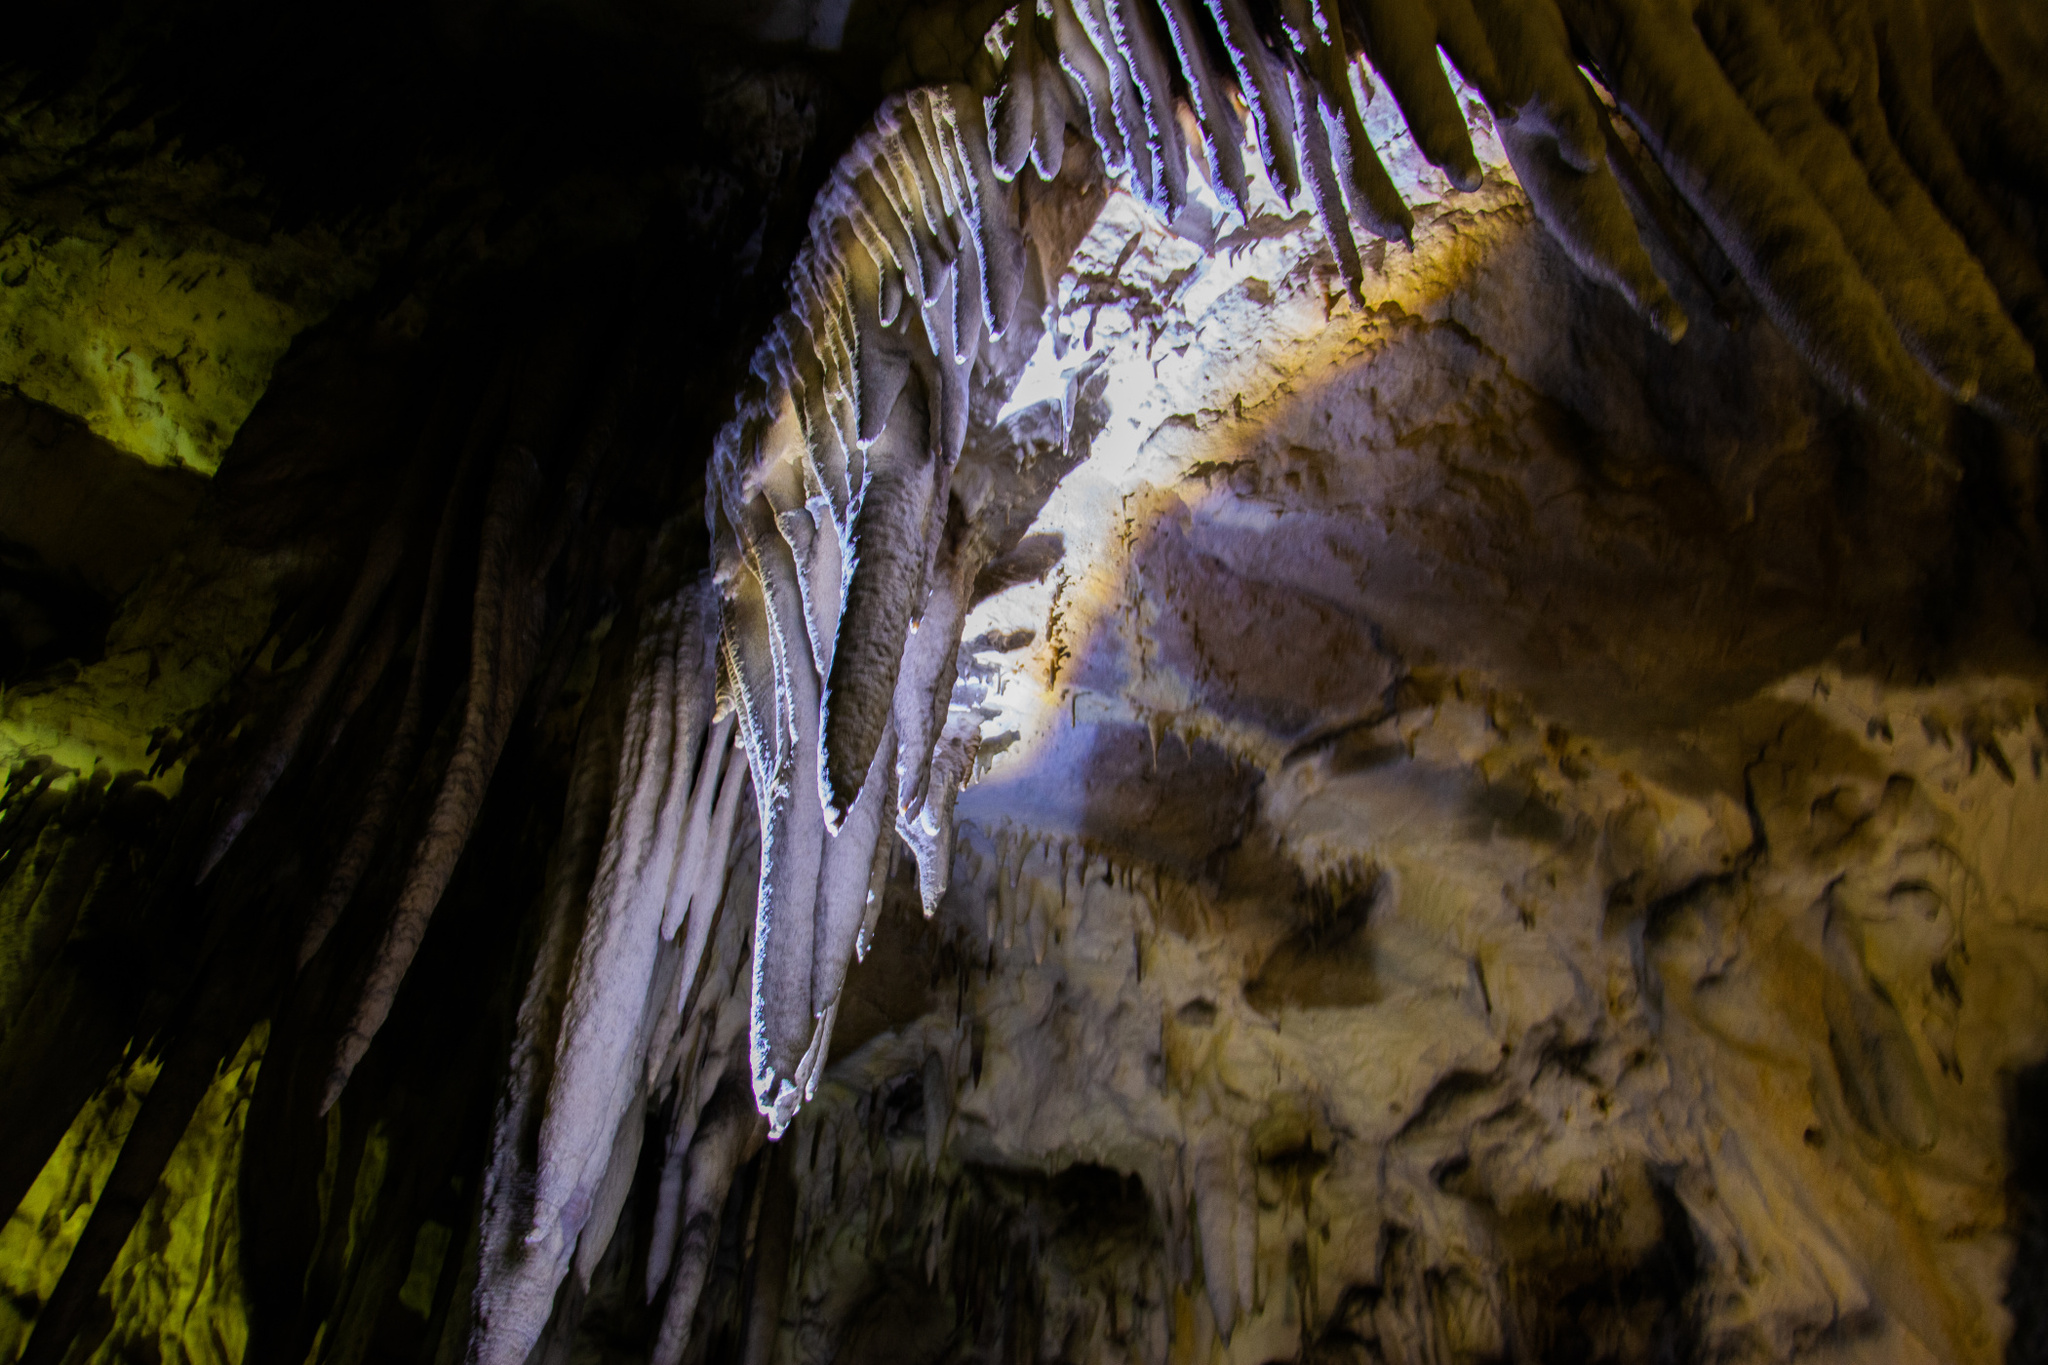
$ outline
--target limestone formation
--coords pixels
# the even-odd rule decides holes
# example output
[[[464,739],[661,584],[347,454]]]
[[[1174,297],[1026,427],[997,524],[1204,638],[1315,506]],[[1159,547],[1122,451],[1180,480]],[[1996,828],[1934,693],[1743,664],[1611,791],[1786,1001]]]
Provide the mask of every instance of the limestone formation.
[[[583,167],[500,202],[501,147],[344,206],[411,237],[387,287],[295,348],[238,434],[180,559],[129,599],[94,661],[0,697],[0,732],[20,753],[0,801],[0,1086],[33,1116],[0,1138],[9,1309],[0,1349],[35,1363],[148,1350],[221,1360],[984,1360],[1992,1359],[2040,1328],[2015,1239],[2038,1235],[2019,1104],[2043,1052],[2041,534],[2041,24],[2016,0],[1950,12],[1908,0],[1028,0],[1006,10],[898,7],[913,82],[828,134],[829,83],[691,60],[693,142],[659,174]],[[6,73],[20,164],[101,167],[94,149],[185,107],[150,84],[146,42],[112,28],[107,60]],[[872,42],[867,10],[783,5],[735,41]],[[486,52],[492,19],[446,15],[448,41]],[[16,168],[9,193],[47,210],[56,190]],[[73,761],[147,750],[149,773]],[[152,1280],[141,1245],[179,1248]]]

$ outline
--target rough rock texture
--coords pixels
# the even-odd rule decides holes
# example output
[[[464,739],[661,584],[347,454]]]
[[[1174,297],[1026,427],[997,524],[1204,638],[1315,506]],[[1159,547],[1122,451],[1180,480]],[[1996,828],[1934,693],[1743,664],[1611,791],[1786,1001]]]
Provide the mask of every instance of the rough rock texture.
[[[2002,1359],[2008,1287],[2030,1282],[2008,1230],[2007,1100],[2013,1077],[2048,1048],[2048,876],[2039,658],[1957,641],[2010,641],[1997,604],[1960,590],[1952,488],[1825,395],[1768,330],[1695,326],[1674,358],[1618,302],[1581,281],[1510,193],[1438,206],[1413,258],[1389,259],[1362,311],[1335,295],[1316,234],[1300,223],[1208,258],[1115,198],[1062,286],[1062,326],[1091,342],[1106,427],[1039,519],[1067,548],[1046,581],[997,594],[970,617],[955,708],[982,719],[982,777],[959,798],[962,844],[946,903],[924,930],[884,917],[871,972],[889,974],[892,934],[943,966],[930,996],[897,994],[890,1026],[835,1063],[793,1134],[799,1216],[781,1340],[795,1359],[955,1359],[997,1349],[1072,1360]],[[1063,391],[1050,342],[1023,385]]]
[[[344,237],[318,224],[275,230],[276,204],[234,156],[193,155],[155,126],[118,69],[103,63],[80,87],[56,97],[24,66],[0,72],[0,183],[8,187],[0,230],[0,384],[80,418],[94,434],[144,463],[212,473],[296,334],[373,281],[375,255],[396,245],[392,224],[359,224]],[[149,20],[129,15],[129,23],[146,32]]]

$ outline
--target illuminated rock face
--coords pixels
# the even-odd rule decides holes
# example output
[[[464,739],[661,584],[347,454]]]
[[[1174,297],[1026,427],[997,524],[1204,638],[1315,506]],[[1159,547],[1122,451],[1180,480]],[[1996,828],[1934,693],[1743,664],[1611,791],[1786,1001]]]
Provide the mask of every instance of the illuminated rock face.
[[[2013,1077],[2048,1047],[2048,874],[2039,670],[2018,659],[1938,663],[1915,615],[1956,600],[1955,637],[1986,630],[1944,549],[1958,509],[1903,450],[1842,416],[1772,337],[1701,326],[1673,352],[1583,283],[1507,195],[1443,210],[1360,311],[1328,297],[1328,265],[1305,226],[1206,257],[1115,198],[1061,288],[1072,352],[1042,351],[1011,410],[1088,378],[1103,430],[1032,529],[1062,535],[1066,554],[1043,581],[994,595],[969,618],[954,711],[983,718],[979,780],[963,792],[952,891],[928,926],[893,908],[841,1011],[842,1055],[786,1141],[798,1213],[781,1329],[796,1359],[941,1359],[971,1340],[1072,1360],[1858,1359],[1999,1360],[2009,1328],[2008,1107]]]

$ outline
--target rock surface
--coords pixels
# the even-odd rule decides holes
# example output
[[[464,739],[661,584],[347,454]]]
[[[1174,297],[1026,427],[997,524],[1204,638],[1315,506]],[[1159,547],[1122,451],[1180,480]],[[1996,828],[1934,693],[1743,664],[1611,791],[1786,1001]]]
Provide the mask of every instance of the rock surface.
[[[907,1361],[1486,1361],[1490,1359],[1992,1361],[2039,1322],[2022,1247],[2042,1237],[2040,1178],[2021,1153],[2041,1127],[2048,971],[2044,689],[2018,531],[1827,392],[1740,292],[1671,271],[1694,325],[1675,349],[1566,261],[1479,136],[1489,187],[1454,197],[1378,99],[1367,123],[1417,215],[1417,251],[1367,247],[1368,288],[1354,304],[1310,214],[1287,215],[1260,183],[1249,222],[1223,218],[1204,185],[1173,228],[1118,193],[1059,282],[1052,329],[970,471],[1090,453],[977,578],[943,742],[975,778],[958,800],[951,890],[929,918],[905,856],[846,988],[816,1099],[770,1149],[720,1068],[744,1041],[751,876],[732,876],[707,957],[725,994],[664,1059],[681,1081],[638,1097],[570,1156],[617,1153],[617,1179],[563,1198],[562,1224],[594,1227],[525,1303],[546,1361],[613,1359],[655,1335],[645,1243],[686,1248],[702,1326],[685,1357]],[[290,648],[262,653],[274,588],[293,568],[195,538],[128,607],[97,666],[7,703],[0,750],[125,770],[238,676],[289,673]],[[349,1351],[370,1351],[373,1325],[456,1359],[477,1262],[471,1190],[401,1191],[434,1167],[397,1143],[361,1089],[289,1151],[316,1175],[323,1276],[349,1280]],[[120,1261],[99,1357],[256,1358],[231,1268],[273,1210],[230,1198],[262,1035],[210,1087]],[[0,1352],[50,1296],[151,1069],[117,1071],[6,1228]],[[482,884],[476,937],[435,939],[452,979],[524,973],[497,886]],[[399,1075],[477,1084],[505,1050],[420,1028]],[[515,829],[475,859],[530,893],[546,837]],[[1966,431],[1979,465],[2031,470],[2032,450]],[[936,26],[914,72],[947,71],[965,52]],[[835,6],[777,6],[791,37]],[[305,1274],[253,1267],[301,1294]]]
[[[799,1209],[782,1338],[796,1359],[951,1359],[1006,1338],[1025,1356],[1079,1360],[2000,1360],[2008,1331],[2007,1100],[2015,1075],[2048,1050],[2048,822],[2039,660],[1963,645],[1998,638],[1956,553],[1954,490],[1819,390],[1767,326],[1699,325],[1674,349],[1572,270],[1509,188],[1438,204],[1413,256],[1386,255],[1363,311],[1342,298],[1310,226],[1264,219],[1207,254],[1115,198],[1062,286],[1063,360],[1049,339],[1011,410],[1099,393],[1104,428],[1033,527],[1064,542],[1046,577],[995,594],[969,618],[954,711],[983,721],[978,781],[963,792],[953,891],[928,925],[893,907],[848,992],[873,1003],[790,1138]],[[960,1328],[904,1332],[951,1306]]]

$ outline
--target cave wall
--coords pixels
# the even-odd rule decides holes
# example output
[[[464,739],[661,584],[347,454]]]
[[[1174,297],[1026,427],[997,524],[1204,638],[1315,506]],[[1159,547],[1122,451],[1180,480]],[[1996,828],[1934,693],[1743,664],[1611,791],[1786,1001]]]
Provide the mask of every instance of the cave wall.
[[[1119,190],[1051,285],[1047,335],[968,440],[972,478],[1058,481],[975,588],[947,716],[968,744],[948,892],[931,914],[899,850],[811,1100],[777,1142],[735,1118],[730,1189],[711,1211],[690,1360],[2024,1360],[2038,1329],[2038,1067],[2045,1053],[2044,676],[2034,633],[2033,443],[1962,413],[1947,466],[1819,381],[1693,226],[1679,244],[1715,278],[1668,271],[1694,326],[1673,346],[1573,263],[1539,224],[1478,111],[1485,189],[1456,193],[1380,99],[1369,129],[1416,217],[1416,248],[1368,244],[1356,299],[1323,227],[1260,181],[1242,220],[1202,186],[1174,222]],[[233,1040],[98,1291],[75,1359],[459,1358],[477,1272],[478,1169],[521,986],[548,950],[535,907],[566,880],[581,756],[626,688],[623,629],[660,569],[650,511],[699,491],[678,473],[623,485],[630,531],[603,544],[534,711],[382,1044],[339,1106],[307,1119],[347,985],[325,958],[300,1003]],[[545,262],[513,261],[576,212],[548,203],[452,270],[511,270],[513,306],[434,331],[449,294],[424,287],[314,329],[251,413],[222,419],[223,480],[188,533],[193,478],[137,473],[137,442],[79,394],[23,379],[3,468],[39,501],[19,534],[44,564],[78,571],[112,623],[99,654],[8,692],[0,716],[17,797],[86,792],[67,819],[134,822],[62,870],[55,823],[8,886],[10,996],[63,942],[92,857],[144,842],[190,771],[217,798],[229,745],[254,746],[313,658],[345,564],[396,483],[418,360],[594,324]],[[690,1143],[681,1086],[620,1124],[608,1235],[577,1243],[533,1358],[645,1360],[662,1323],[651,1252]],[[118,1039],[113,1066],[0,1234],[0,1359],[27,1342],[164,1059]],[[696,201],[693,231],[788,187],[810,137],[803,82],[711,85],[709,102],[770,150],[732,198]],[[742,1053],[758,842],[742,831],[707,949],[726,990],[687,1047]],[[933,79],[970,60],[979,19],[905,9],[851,33]],[[339,828],[301,841],[276,817],[246,857],[277,905],[308,898]],[[708,345],[641,360],[657,405],[734,379]],[[81,486],[123,554],[78,556]],[[775,36],[834,22],[828,7],[781,6]],[[251,1119],[272,1047],[296,1077]],[[56,313],[97,318],[40,264]],[[675,466],[676,427],[648,424],[644,445]],[[693,281],[667,278],[656,317],[688,305]],[[722,248],[750,260],[762,238],[726,223]],[[207,836],[194,818],[162,835],[190,854]],[[637,285],[593,268],[576,281],[629,296]],[[641,202],[612,188],[593,221]]]
[[[1582,282],[1508,191],[1438,204],[1412,258],[1389,256],[1362,309],[1332,295],[1328,257],[1300,222],[1207,253],[1115,197],[1061,285],[1067,356],[1043,348],[1005,419],[1019,434],[1065,402],[1092,401],[1100,431],[1033,527],[1063,536],[1059,562],[970,615],[955,705],[984,719],[948,900],[923,929],[885,919],[854,995],[894,1022],[836,1063],[793,1131],[797,1217],[780,1340],[792,1359],[940,1359],[998,1337],[1004,1252],[1038,1297],[1022,1349],[1043,1358],[1279,1360],[1999,1359],[2035,1272],[2011,1240],[2013,1087],[2044,1049],[2042,694],[2037,665],[2010,646],[1993,568],[1956,562],[1954,487],[1826,395],[1768,333],[1710,324],[1667,351],[1617,301]],[[950,1307],[961,1327],[912,1341],[884,1325]]]

